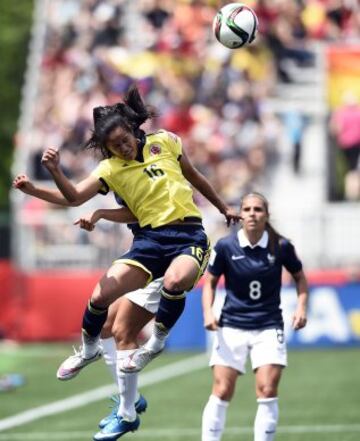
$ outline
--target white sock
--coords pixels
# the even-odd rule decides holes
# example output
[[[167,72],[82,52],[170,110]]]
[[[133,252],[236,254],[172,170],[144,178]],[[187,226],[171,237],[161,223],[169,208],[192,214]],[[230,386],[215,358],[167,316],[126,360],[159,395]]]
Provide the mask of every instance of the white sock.
[[[118,416],[123,418],[128,421],[134,421],[136,417],[135,403],[139,396],[137,389],[138,377],[138,373],[122,373],[117,366],[117,379],[119,391],[120,403],[118,411]],[[121,361],[129,356],[135,352],[135,348],[130,350],[117,350],[117,362],[118,366]]]
[[[154,352],[158,352],[164,349],[166,340],[169,334],[169,332],[162,324],[158,323],[155,322],[152,334],[149,339],[145,344],[144,347]]]
[[[202,441],[220,441],[224,428],[226,419],[227,408],[230,402],[222,400],[218,397],[214,395],[210,395],[209,399],[204,409],[202,417]]]
[[[100,345],[102,349],[103,353],[103,357],[106,364],[116,384],[118,384],[117,379],[117,368],[116,370],[117,362],[117,350],[115,340],[113,337],[108,338],[100,339]]]
[[[82,333],[82,354],[84,358],[93,358],[99,350],[99,343],[100,337],[93,337],[89,336],[83,332]]]
[[[258,407],[255,419],[254,426],[254,441],[273,441],[275,437],[276,430],[279,416],[278,401],[277,396],[272,398],[261,398],[257,399]]]

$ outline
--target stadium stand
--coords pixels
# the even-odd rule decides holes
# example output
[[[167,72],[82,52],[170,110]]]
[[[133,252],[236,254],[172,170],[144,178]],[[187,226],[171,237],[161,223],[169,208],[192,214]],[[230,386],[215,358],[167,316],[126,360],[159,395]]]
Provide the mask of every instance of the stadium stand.
[[[341,208],[328,202],[328,145],[326,136],[328,112],[326,82],[328,45],[335,41],[353,45],[359,34],[359,13],[354,2],[269,0],[250,1],[260,19],[260,32],[254,44],[245,49],[231,52],[215,42],[210,27],[219,2],[151,0],[135,2],[120,0],[49,1],[39,0],[34,18],[34,30],[23,102],[23,112],[17,139],[15,170],[26,170],[33,179],[46,181],[49,177],[40,165],[41,150],[50,145],[60,146],[63,166],[67,175],[78,180],[95,166],[95,158],[79,153],[79,147],[90,133],[93,107],[116,102],[132,81],[137,81],[145,98],[161,110],[161,115],[152,129],[162,127],[180,134],[195,165],[205,173],[230,203],[237,204],[242,193],[251,189],[263,191],[272,202],[275,223],[295,241],[307,266],[314,268],[353,265],[358,263],[359,239],[355,239],[359,216],[357,207],[352,204],[342,204]],[[78,214],[91,210],[93,205],[65,210],[14,193],[15,235],[14,251],[19,266],[28,269],[60,267],[95,268],[103,266],[126,249],[130,238],[124,227],[102,223],[89,235],[75,229],[71,224]],[[225,233],[225,228],[218,215],[197,195],[205,216],[205,224],[213,240]],[[114,206],[114,200],[98,196],[96,206]],[[339,245],[331,245],[335,236],[340,238]]]

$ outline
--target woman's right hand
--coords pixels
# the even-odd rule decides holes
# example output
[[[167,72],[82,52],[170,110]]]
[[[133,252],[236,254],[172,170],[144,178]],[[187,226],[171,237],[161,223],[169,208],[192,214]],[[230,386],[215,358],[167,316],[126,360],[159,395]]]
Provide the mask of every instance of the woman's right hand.
[[[18,174],[14,179],[12,183],[12,186],[17,189],[21,190],[23,193],[27,194],[31,194],[34,189],[34,185],[27,176],[28,175],[22,174]]]
[[[208,330],[212,331],[216,331],[218,328],[218,322],[215,317],[215,316],[211,309],[210,311],[208,311],[204,312],[204,327]]]
[[[59,168],[60,156],[58,150],[58,149],[50,147],[45,150],[42,156],[41,163],[51,172],[55,171]]]

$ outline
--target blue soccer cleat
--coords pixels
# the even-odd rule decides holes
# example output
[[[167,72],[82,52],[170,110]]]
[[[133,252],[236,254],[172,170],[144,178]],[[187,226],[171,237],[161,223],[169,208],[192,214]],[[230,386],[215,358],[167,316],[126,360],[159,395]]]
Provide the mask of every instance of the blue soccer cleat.
[[[138,400],[136,401],[135,405],[135,409],[138,414],[144,413],[146,410],[148,405],[147,401],[144,396],[140,395]]]
[[[110,441],[114,441],[116,440],[125,434],[129,432],[133,432],[139,429],[140,424],[140,420],[137,415],[135,421],[127,421],[120,417],[115,416],[101,431],[95,434],[93,440],[96,441],[104,441],[102,440]]]
[[[119,398],[116,394],[110,398],[113,402],[112,408],[113,406],[113,408],[110,414],[102,419],[99,424],[99,428],[102,429],[114,418],[116,417],[118,410],[120,402]],[[135,409],[138,414],[140,414],[146,411],[148,405],[146,400],[141,394],[139,398],[136,402],[135,405]]]

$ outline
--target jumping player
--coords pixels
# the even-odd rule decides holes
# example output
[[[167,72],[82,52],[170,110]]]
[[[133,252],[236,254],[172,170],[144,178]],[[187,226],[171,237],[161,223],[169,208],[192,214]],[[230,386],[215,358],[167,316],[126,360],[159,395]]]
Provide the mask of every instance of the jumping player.
[[[124,294],[145,287],[151,280],[164,276],[164,284],[153,333],[149,341],[121,363],[118,368],[127,372],[138,372],[163,350],[167,335],[180,316],[185,306],[185,292],[192,288],[206,267],[209,253],[209,242],[202,225],[200,212],[194,203],[190,183],[211,202],[225,217],[228,224],[239,220],[239,216],[228,207],[217,194],[207,179],[194,168],[184,151],[179,137],[163,130],[147,135],[139,128],[144,122],[156,115],[155,111],[144,104],[136,87],[131,87],[123,102],[112,106],[94,108],[94,133],[86,146],[101,154],[103,159],[92,173],[78,184],[74,185],[63,173],[59,165],[59,152],[53,148],[46,149],[42,161],[51,174],[58,188],[68,202],[73,205],[80,205],[100,192],[106,194],[111,190],[123,199],[133,217],[130,221],[139,221],[139,227],[135,232],[132,249],[113,264],[95,287],[83,316],[82,337],[83,343],[81,352],[64,361],[60,368],[64,373],[68,369],[74,369],[75,357],[79,368],[99,358],[99,336],[106,319],[109,306]],[[113,432],[106,434],[107,439],[114,439],[123,420],[118,419],[118,427],[112,427]],[[136,430],[139,424],[138,416],[132,421],[126,421],[131,430]]]

